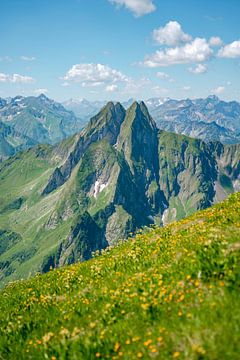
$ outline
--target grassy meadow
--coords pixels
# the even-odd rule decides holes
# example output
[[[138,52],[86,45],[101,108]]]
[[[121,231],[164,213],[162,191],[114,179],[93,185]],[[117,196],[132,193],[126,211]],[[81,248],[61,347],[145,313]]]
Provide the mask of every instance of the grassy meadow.
[[[23,359],[78,360],[107,359],[141,359],[238,360],[240,355],[240,192],[229,197],[226,201],[206,210],[197,212],[190,217],[162,228],[146,228],[136,236],[114,247],[96,254],[92,260],[55,270],[28,280],[11,283],[0,292],[0,359]]]

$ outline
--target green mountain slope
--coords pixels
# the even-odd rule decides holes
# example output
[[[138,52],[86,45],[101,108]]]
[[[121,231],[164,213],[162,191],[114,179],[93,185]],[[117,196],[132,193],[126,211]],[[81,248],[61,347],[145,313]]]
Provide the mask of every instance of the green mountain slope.
[[[37,144],[37,142],[20,133],[15,130],[10,126],[0,121],[0,162],[15,154],[16,152],[20,151],[25,148],[32,147]]]
[[[80,131],[82,124],[80,120],[72,112],[67,110],[60,104],[46,97],[46,96],[42,94],[37,97],[32,96],[28,97],[24,97],[18,96],[7,101],[0,102],[0,161],[23,149],[26,149],[40,143],[45,143],[54,144]]]
[[[240,275],[239,267],[240,255],[239,233],[240,229],[240,193],[236,193],[223,202],[206,210],[197,212],[190,217],[162,228],[148,229],[126,242],[120,243],[117,247],[103,251],[101,255],[87,262],[70,266],[55,270],[27,281],[12,283],[0,293],[0,354],[3,359],[109,359],[185,359],[190,360],[201,359],[205,360],[226,359],[237,360],[239,356],[240,328],[240,302],[239,297]]]
[[[162,225],[180,219],[223,199],[229,194],[239,189],[240,157],[240,145],[224,146],[218,143],[209,144],[183,136],[164,132],[158,130],[144,103],[134,103],[127,111],[118,103],[108,103],[89,123],[85,130],[55,146],[43,145],[18,154],[0,165],[0,277],[1,285],[16,279],[29,277],[38,271],[45,272],[51,268],[89,259],[92,252],[116,243],[138,229],[151,224]]]

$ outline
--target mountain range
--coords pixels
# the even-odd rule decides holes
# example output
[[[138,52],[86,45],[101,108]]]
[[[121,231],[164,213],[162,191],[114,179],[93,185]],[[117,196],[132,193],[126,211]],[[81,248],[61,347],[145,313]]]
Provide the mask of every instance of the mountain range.
[[[37,97],[32,96],[28,97],[17,96],[9,99],[0,99],[0,161],[14,154],[18,151],[28,148],[40,143],[45,143],[54,144],[79,131],[82,127],[81,121],[75,116],[73,112],[66,110],[61,104],[56,102],[42,94]]]
[[[106,101],[89,101],[85,99],[71,99],[61,104],[41,94],[39,97],[26,97],[18,96],[14,98],[4,99],[0,98],[0,162],[19,151],[32,147],[40,143],[54,144],[80,131],[87,123],[106,103]],[[214,96],[207,97],[209,98],[192,100],[188,99],[184,100],[172,100],[168,98],[152,98],[147,100],[146,104],[159,129],[186,135],[195,138],[203,139],[206,142],[215,141],[219,141],[225,144],[232,144],[240,142],[240,104],[234,101],[230,102],[225,102]],[[134,102],[134,98],[122,103],[123,107],[126,109]]]
[[[156,122],[159,128],[164,130],[182,134],[207,141],[219,141],[228,144],[240,142],[240,104],[235,101],[228,102],[222,101],[217,96],[210,96],[205,99],[198,99],[192,100],[188,99],[184,100],[168,100],[157,106],[152,106],[148,109]]]
[[[45,272],[53,268],[90,258],[93,251],[115,244],[140,228],[153,224],[164,225],[193,213],[223,199],[229,194],[240,189],[240,145],[224,145],[218,142],[210,143],[180,135],[159,130],[144,103],[134,102],[127,110],[119,103],[108,102],[98,114],[92,117],[83,131],[55,145],[41,145],[17,154],[0,164],[0,263],[2,284],[12,280],[32,275],[38,271]]]
[[[226,102],[213,95],[205,99],[197,99],[175,100],[168,98],[150,98],[145,102],[159,129],[177,133],[204,140],[205,142],[214,141],[219,141],[226,144],[236,143],[240,142],[240,105],[237,101]],[[104,102],[91,102],[84,99],[71,99],[63,104],[66,108],[75,112],[75,114],[84,120],[88,120],[94,113],[97,113],[104,104]],[[135,100],[130,98],[127,102],[122,102],[125,108],[129,107]]]

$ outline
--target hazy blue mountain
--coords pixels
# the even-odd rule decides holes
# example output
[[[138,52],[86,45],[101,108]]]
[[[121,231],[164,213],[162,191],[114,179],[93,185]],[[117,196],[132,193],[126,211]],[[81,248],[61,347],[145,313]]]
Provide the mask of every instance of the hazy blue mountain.
[[[64,107],[69,110],[74,112],[76,116],[80,118],[83,122],[83,123],[87,123],[91,117],[95,115],[106,103],[106,101],[89,101],[83,98],[78,98],[80,99],[70,99],[64,102],[63,103]]]
[[[184,100],[170,100],[166,101],[161,104],[149,107],[149,110],[154,118],[159,128],[164,130],[171,131],[182,134],[201,139],[208,142],[211,141],[219,141],[223,143],[236,143],[240,142],[240,104],[235,101],[228,102],[222,101],[217,96],[209,96],[208,98],[192,100],[188,99]]]

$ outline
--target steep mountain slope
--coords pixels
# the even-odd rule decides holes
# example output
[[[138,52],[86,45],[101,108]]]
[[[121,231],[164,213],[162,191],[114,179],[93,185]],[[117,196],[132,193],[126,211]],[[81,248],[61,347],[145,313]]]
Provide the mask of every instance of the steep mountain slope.
[[[14,154],[14,149],[13,147],[7,139],[11,133],[11,128],[0,121],[0,161]]]
[[[26,148],[32,147],[38,143],[25,135],[15,130],[10,126],[0,121],[0,162],[15,154],[17,152],[22,150]]]
[[[16,152],[22,149],[30,147],[40,143],[45,143],[54,144],[73,134],[78,132],[83,127],[81,123],[72,112],[66,110],[62,105],[51,100],[43,94],[37,97],[23,97],[19,96],[7,101],[2,99],[0,106],[0,120],[8,129],[7,133],[0,130],[2,142],[8,143],[11,148]],[[1,149],[0,156],[5,157],[13,154],[13,151]]]
[[[12,283],[0,293],[0,354],[3,359],[107,359],[184,359],[188,360],[205,359],[239,360],[240,324],[240,302],[239,298],[240,272],[239,268],[240,254],[239,232],[240,226],[240,192],[231,196],[226,201],[206,210],[198,212],[190,217],[162,228],[147,229],[142,233],[112,249],[108,249],[88,262],[65,267],[34,278],[27,281]]]
[[[144,103],[134,103],[126,112],[121,104],[110,102],[91,120],[85,130],[55,146],[43,145],[19,154],[0,165],[0,242],[2,246],[0,261],[2,283],[22,277],[26,277],[38,271],[47,271],[52,267],[57,267],[90,258],[92,252],[106,247],[142,227],[151,224],[161,225],[184,217],[192,213],[224,198],[230,193],[238,190],[240,181],[239,173],[240,145],[206,144],[202,141],[158,130]]]
[[[154,102],[150,103],[149,110],[160,129],[177,133],[201,139],[208,142],[211,141],[219,141],[226,144],[237,143],[240,141],[240,104],[235,101],[227,102],[221,101],[217,96],[209,96],[208,98],[192,100],[188,99],[184,100],[170,100],[157,104]]]

